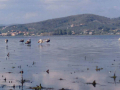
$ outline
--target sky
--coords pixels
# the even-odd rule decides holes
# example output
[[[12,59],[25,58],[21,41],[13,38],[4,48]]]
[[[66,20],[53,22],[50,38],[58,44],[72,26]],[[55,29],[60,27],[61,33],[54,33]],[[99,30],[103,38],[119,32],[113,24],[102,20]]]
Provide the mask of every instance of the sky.
[[[73,15],[86,14],[93,14],[103,16],[110,18],[115,18],[120,17],[120,0],[0,0],[0,24],[6,24],[4,25],[15,24],[22,24],[36,22],[42,21],[50,19],[59,18]]]

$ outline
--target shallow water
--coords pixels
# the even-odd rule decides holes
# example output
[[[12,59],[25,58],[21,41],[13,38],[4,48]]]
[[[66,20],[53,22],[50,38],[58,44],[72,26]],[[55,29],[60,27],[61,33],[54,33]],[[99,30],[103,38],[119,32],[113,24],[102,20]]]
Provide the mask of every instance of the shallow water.
[[[54,90],[58,90],[64,88],[64,89],[77,90],[119,90],[120,88],[120,70],[119,72],[120,66],[120,41],[119,43],[118,39],[120,36],[116,35],[112,36],[107,35],[105,36],[51,36],[29,37],[0,37],[0,69],[0,90],[6,90],[13,89],[13,85],[15,84],[15,90],[32,90],[28,88],[31,87],[35,87],[41,83],[42,86],[46,88],[53,88]],[[21,39],[28,40],[30,37],[32,42],[31,46],[27,46],[27,45],[18,41]],[[48,43],[43,43],[42,45],[37,43],[40,38],[45,39],[50,38],[51,41]],[[95,79],[97,83],[95,88],[92,84],[85,84],[88,83],[92,83]],[[22,85],[20,82],[22,78],[26,80],[22,87]],[[114,75],[114,73],[115,73],[117,77],[115,80],[110,77]],[[96,71],[96,66],[98,66],[98,68],[103,68],[103,69]],[[7,44],[5,43],[5,39],[9,40]],[[22,69],[24,72],[23,74],[19,73]],[[49,74],[45,71],[49,69]],[[7,56],[8,52],[10,54],[8,58]],[[6,81],[4,80],[6,77]],[[60,80],[60,78],[62,79],[64,80]],[[7,73],[10,72],[12,73]]]

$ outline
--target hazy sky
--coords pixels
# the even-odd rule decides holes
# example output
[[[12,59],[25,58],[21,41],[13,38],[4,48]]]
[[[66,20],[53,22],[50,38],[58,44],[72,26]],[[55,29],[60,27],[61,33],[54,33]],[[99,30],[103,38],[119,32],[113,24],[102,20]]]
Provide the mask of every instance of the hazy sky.
[[[120,17],[120,0],[0,0],[0,24],[17,24],[28,23],[42,21],[44,20],[56,18],[70,16],[70,15],[85,14],[94,14],[103,16],[107,17],[112,18]]]

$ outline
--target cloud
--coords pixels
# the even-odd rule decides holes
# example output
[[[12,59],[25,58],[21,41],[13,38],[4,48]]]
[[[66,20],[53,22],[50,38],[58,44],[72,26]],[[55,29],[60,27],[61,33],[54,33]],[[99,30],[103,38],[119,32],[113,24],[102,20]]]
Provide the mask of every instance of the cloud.
[[[3,9],[7,7],[7,5],[5,4],[0,4],[0,9]]]
[[[9,0],[0,0],[0,9],[5,9],[7,6],[7,1]]]
[[[119,3],[120,1],[114,0],[108,1],[110,0],[104,0],[106,1],[100,0],[33,0],[35,1],[31,0],[0,0],[0,10],[1,16],[0,20],[4,18],[5,20],[6,18],[7,23],[14,23],[19,22],[23,23],[23,21],[22,19],[27,19],[24,22],[33,22],[45,20],[49,19],[56,18],[64,17],[72,15],[83,14],[88,13],[100,15],[109,17],[113,17],[120,16],[120,8]],[[6,17],[11,17],[7,19]],[[17,22],[16,20],[17,17]],[[11,15],[12,13],[12,17]],[[113,12],[115,13],[112,13]]]
[[[120,7],[116,6],[114,6],[113,9],[120,10]]]
[[[110,15],[114,16],[114,14],[110,14],[112,13],[107,11],[112,7],[116,5],[116,2],[114,0],[108,1],[110,0],[101,1],[103,0],[40,0],[40,5],[43,5],[44,10],[45,10],[53,15],[55,13],[57,17],[58,14],[58,17],[63,15],[66,16],[78,14],[82,14],[87,13],[97,14],[105,16],[109,15],[107,16],[109,17]],[[119,12],[118,5],[118,7],[113,7]]]
[[[36,17],[38,14],[34,12],[27,12],[24,16],[24,18],[28,19],[34,17]]]
[[[60,72],[50,71],[50,72],[49,76],[46,72],[41,74],[42,73],[34,74],[33,75],[33,79],[37,82],[39,83],[40,80],[42,84],[46,86],[50,85],[48,86],[52,87],[51,86],[55,88],[53,89],[56,89],[57,90],[57,89],[62,87],[70,89],[79,90],[80,90],[79,85],[75,84],[73,84],[71,79],[74,77],[68,77],[71,76],[66,73]],[[61,78],[65,80],[62,81],[58,80]]]
[[[82,14],[87,12],[91,12],[90,7],[93,8],[95,8],[90,6],[94,6],[94,3],[90,0],[40,0],[39,6],[40,5],[41,6],[44,11],[43,10],[44,14],[45,14],[50,16],[46,16],[46,19],[48,18],[52,19],[50,18],[56,18],[68,16],[78,14]],[[45,16],[46,15],[44,15],[43,19]]]
[[[10,0],[0,0],[0,2],[5,2]]]
[[[95,2],[93,2],[90,0],[42,0],[44,1],[40,1],[40,5],[43,5],[44,10],[48,10],[46,11],[50,12],[48,11],[52,12],[61,13],[68,14],[69,16],[70,13],[73,14],[77,12],[77,11],[81,12],[79,11],[85,11],[85,10],[89,11],[90,7],[93,8],[90,6],[94,6]]]

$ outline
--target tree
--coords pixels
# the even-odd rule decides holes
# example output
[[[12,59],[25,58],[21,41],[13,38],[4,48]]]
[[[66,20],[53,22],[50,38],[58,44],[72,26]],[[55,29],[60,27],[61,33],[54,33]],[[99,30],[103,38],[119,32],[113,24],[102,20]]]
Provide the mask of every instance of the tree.
[[[63,35],[62,29],[61,31],[60,29],[58,34],[60,35]]]
[[[71,35],[73,33],[69,30],[67,30],[67,35]]]
[[[62,34],[65,35],[67,34],[66,30],[62,30]]]

